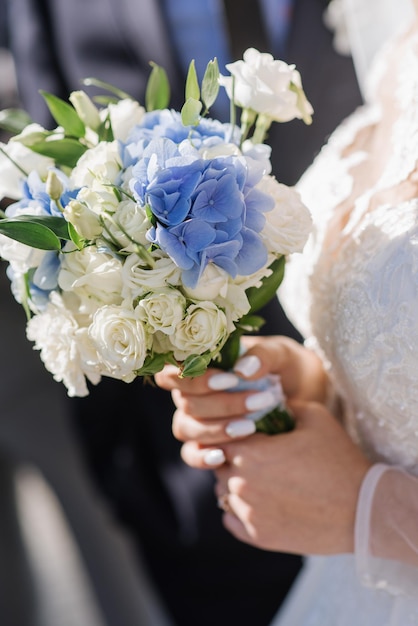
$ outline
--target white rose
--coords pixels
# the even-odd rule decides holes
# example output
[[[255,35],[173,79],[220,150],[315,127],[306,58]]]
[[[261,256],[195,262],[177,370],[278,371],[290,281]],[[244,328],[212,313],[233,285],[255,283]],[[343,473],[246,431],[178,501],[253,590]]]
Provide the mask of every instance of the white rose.
[[[181,271],[169,257],[156,258],[154,267],[151,269],[143,263],[137,254],[132,254],[126,258],[122,271],[122,277],[123,285],[122,294],[124,298],[131,299],[145,294],[150,291],[154,291],[169,286],[175,286],[180,283]]]
[[[261,53],[252,47],[245,51],[243,59],[231,64],[227,64],[226,68],[231,72],[232,77],[220,76],[220,83],[226,90],[230,99],[234,96],[234,102],[244,109],[249,109],[279,122],[285,122],[297,118],[303,118],[307,123],[313,110],[303,93],[300,76],[294,65],[289,65],[280,60],[275,60],[271,54]]]
[[[192,299],[199,300],[213,300],[219,296],[226,297],[229,280],[229,274],[224,270],[218,266],[212,263],[209,263],[204,270],[195,288],[184,288],[184,292]]]
[[[78,250],[72,248],[68,243],[61,257],[62,261],[58,281],[59,285],[63,291],[72,291],[81,299],[80,312],[85,313],[93,312],[98,305],[107,304],[120,304],[122,300],[121,294],[122,286],[122,263],[110,255],[100,251],[94,245]]]
[[[171,336],[175,331],[176,327],[182,320],[186,309],[186,300],[182,294],[177,289],[164,288],[149,294],[139,301],[136,311],[139,317],[144,323],[147,328],[152,333],[159,331]]]
[[[114,138],[123,142],[126,140],[133,127],[140,124],[145,113],[145,109],[136,101],[129,99],[124,99],[115,104],[109,104],[108,109]]]
[[[76,200],[71,200],[64,209],[63,214],[65,219],[72,224],[79,235],[85,239],[92,240],[98,237],[102,231],[102,225],[97,214],[91,210],[84,204]]]
[[[212,302],[205,301],[197,304],[193,304],[188,307],[185,318],[178,326],[174,335],[170,337],[171,342],[174,348],[174,358],[180,361],[185,360],[189,355],[196,354],[202,354],[208,350],[212,352],[221,348],[227,338],[227,320],[224,312],[220,309]]]
[[[135,244],[132,239],[137,243],[148,248],[150,243],[146,238],[146,234],[151,227],[151,224],[146,214],[145,210],[132,200],[123,200],[119,205],[116,211],[106,221],[106,229],[110,236],[111,240],[126,252],[135,252]]]
[[[20,142],[18,138],[23,138],[27,135],[36,132],[44,132],[43,128],[36,124],[31,124],[19,135],[11,139],[7,145],[0,143],[0,169],[1,173],[0,182],[0,198],[7,197],[17,200],[22,199],[22,183],[28,178],[23,172],[37,171],[41,178],[46,178],[49,168],[54,167],[54,162],[51,158],[40,155],[32,151]]]
[[[136,376],[135,372],[141,368],[147,355],[147,351],[150,341],[144,326],[137,313],[130,308],[121,306],[110,305],[99,308],[94,315],[92,323],[89,329],[89,334],[95,345],[101,363],[108,369],[108,375],[126,382],[131,382]]]
[[[122,165],[119,154],[117,141],[107,142],[102,141],[96,146],[87,150],[79,159],[71,174],[71,180],[74,187],[89,187],[95,189],[94,185],[96,181],[100,183],[115,183],[119,175]]]
[[[35,343],[35,349],[40,350],[40,356],[47,370],[52,373],[55,380],[63,383],[67,387],[69,396],[86,396],[88,392],[85,377],[86,372],[78,349],[78,325],[71,312],[66,309],[58,293],[53,292],[51,296],[51,300],[44,312],[31,318],[27,325],[27,338]],[[93,372],[88,372],[88,377],[95,384],[100,380]]]
[[[281,184],[271,177],[264,177],[259,186],[262,190],[274,198],[275,204],[273,210],[265,213],[266,221],[261,236],[264,240],[269,251],[277,254],[284,255],[302,251],[312,228],[312,219],[309,211],[302,201],[298,191],[294,188]]]

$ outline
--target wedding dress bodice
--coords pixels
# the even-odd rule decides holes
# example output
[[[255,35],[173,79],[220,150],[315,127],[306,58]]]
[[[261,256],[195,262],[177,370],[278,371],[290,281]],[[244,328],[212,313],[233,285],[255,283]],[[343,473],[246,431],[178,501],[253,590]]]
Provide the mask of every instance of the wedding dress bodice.
[[[367,153],[349,150],[359,133],[370,128],[379,121],[381,113],[378,101],[361,108],[336,131],[299,184],[299,189],[314,218],[315,230],[303,254],[295,256],[288,264],[281,297],[289,316],[312,344],[320,350],[329,366],[333,384],[344,405],[344,417],[348,430],[372,460],[399,464],[418,476],[418,198],[394,204],[386,200],[385,191],[414,178],[418,156],[418,37],[412,37],[404,50],[397,80],[395,98],[401,112],[391,131],[390,155],[375,184],[356,198],[354,208],[342,229],[332,226],[335,210],[351,194],[353,181],[350,171],[354,166],[367,167]],[[373,71],[377,82],[386,61],[389,50]],[[325,237],[328,245],[322,247]]]
[[[376,64],[371,77],[369,103],[357,111],[335,132],[298,185],[302,198],[311,210],[315,227],[304,252],[289,259],[279,296],[289,317],[306,338],[307,345],[319,353],[329,371],[331,386],[341,403],[341,414],[349,433],[375,464],[364,479],[357,509],[355,540],[356,555],[311,556],[272,626],[418,626],[418,566],[418,379],[418,35],[405,37],[390,94],[396,105],[396,114],[387,128],[387,140],[381,144],[383,155],[380,169],[371,168],[371,144],[362,139],[375,136],[375,129],[382,128],[383,103],[377,98],[379,79],[397,46],[387,49]],[[400,556],[404,547],[414,563],[412,567]],[[363,169],[364,184],[358,186],[358,173]],[[368,167],[372,173],[373,184],[368,184]],[[393,546],[399,547],[388,555]]]

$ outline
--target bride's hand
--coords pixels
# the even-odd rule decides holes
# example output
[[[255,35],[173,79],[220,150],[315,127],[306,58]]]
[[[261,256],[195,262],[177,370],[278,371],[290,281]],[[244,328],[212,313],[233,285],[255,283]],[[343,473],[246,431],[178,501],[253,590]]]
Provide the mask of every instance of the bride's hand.
[[[364,477],[371,464],[363,455],[344,430],[324,406],[315,403],[295,402],[290,404],[297,421],[296,429],[290,433],[273,436],[258,434],[247,439],[231,442],[222,446],[227,462],[215,471],[218,479],[217,496],[226,506],[224,525],[238,539],[264,549],[305,554],[325,554],[353,552],[353,544],[355,513],[359,490]],[[183,457],[189,465],[201,466],[202,451],[194,441],[183,445]]]
[[[253,422],[245,417],[248,413],[262,409],[270,410],[276,402],[274,397],[275,389],[260,392],[250,391],[237,391],[229,394],[239,382],[239,377],[252,381],[271,373],[279,375],[285,396],[289,400],[294,399],[324,401],[326,389],[326,376],[319,358],[296,342],[286,337],[245,337],[243,341],[247,351],[237,364],[234,373],[210,369],[201,377],[180,379],[178,369],[173,366],[168,366],[154,377],[158,385],[172,392],[172,396],[177,408],[173,420],[173,433],[181,441],[193,440],[204,446],[215,446],[236,437],[242,437],[253,433],[255,429]]]

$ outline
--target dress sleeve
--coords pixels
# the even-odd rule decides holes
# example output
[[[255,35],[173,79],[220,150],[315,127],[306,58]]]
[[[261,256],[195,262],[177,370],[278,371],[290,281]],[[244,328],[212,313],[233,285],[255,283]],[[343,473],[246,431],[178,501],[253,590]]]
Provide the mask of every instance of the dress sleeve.
[[[364,480],[360,492],[356,518],[355,537],[355,554],[358,573],[363,584],[367,586],[386,590],[395,595],[403,595],[416,597],[418,586],[418,478],[409,474],[401,468],[380,464],[371,467]]]

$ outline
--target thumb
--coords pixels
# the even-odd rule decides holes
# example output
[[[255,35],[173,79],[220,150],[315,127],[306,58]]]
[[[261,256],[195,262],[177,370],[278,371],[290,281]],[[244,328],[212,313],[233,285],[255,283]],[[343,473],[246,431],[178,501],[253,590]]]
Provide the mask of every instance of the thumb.
[[[241,339],[245,352],[238,360],[233,368],[236,373],[244,378],[251,380],[255,380],[269,374],[276,374],[280,375],[289,361],[287,338],[283,337],[245,337]]]

